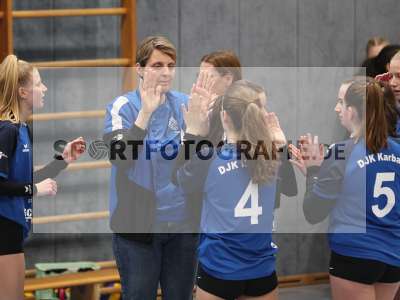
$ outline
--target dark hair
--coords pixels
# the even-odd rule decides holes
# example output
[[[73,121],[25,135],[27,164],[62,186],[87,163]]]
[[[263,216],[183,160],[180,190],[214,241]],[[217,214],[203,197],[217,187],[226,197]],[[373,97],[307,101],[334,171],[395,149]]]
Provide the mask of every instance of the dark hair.
[[[400,51],[400,45],[396,44],[392,44],[394,45],[389,45],[384,47],[376,57],[375,60],[375,66],[376,72],[380,72],[376,75],[380,74],[385,73],[388,71],[386,67],[390,62],[392,58],[396,53]]]
[[[233,77],[233,82],[242,79],[241,66],[239,59],[233,51],[229,50],[220,50],[218,51],[212,52],[206,55],[201,58],[201,62],[206,62],[212,65],[216,68],[218,73],[222,76],[230,73]]]
[[[400,45],[395,44],[397,45],[389,45],[384,47],[376,57],[371,58],[367,59],[362,63],[362,67],[365,67],[366,69],[365,75],[373,78],[378,75],[381,74],[388,72],[387,67],[393,57],[396,53],[400,51]]]
[[[358,75],[363,75],[365,76],[374,78],[376,75],[383,74],[376,71],[376,64],[375,59],[376,57],[372,58],[369,58],[365,59],[361,66],[364,68],[365,68],[365,74],[361,69]]]

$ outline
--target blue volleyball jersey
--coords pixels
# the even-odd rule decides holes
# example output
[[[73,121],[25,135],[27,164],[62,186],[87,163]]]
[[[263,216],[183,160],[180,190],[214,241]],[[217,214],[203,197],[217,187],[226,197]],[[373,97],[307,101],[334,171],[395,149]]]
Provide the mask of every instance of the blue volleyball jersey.
[[[175,164],[175,160],[167,158],[173,157],[169,151],[172,151],[169,146],[162,153],[161,148],[167,144],[180,146],[181,132],[184,126],[183,117],[181,111],[181,104],[186,103],[188,98],[187,95],[175,91],[171,91],[166,94],[166,100],[164,104],[160,105],[152,115],[150,119],[145,140],[147,147],[142,148],[134,165],[126,172],[129,179],[142,187],[155,193],[157,203],[156,220],[159,221],[177,222],[182,221],[186,218],[185,203],[182,191],[171,182],[171,174]],[[139,91],[135,90],[117,98],[107,106],[106,112],[104,133],[106,134],[117,130],[126,129],[130,129],[135,122],[141,107],[141,100]],[[117,189],[115,179],[117,167],[113,166],[111,172],[110,201],[110,212],[113,213],[116,207],[117,200]],[[130,155],[129,147],[127,144],[125,155]]]
[[[7,181],[19,183],[32,183],[33,160],[32,155],[32,146],[29,134],[28,126],[24,124],[16,124],[6,121],[0,121],[0,177]],[[0,215],[13,221],[16,222],[24,227],[24,236],[26,237],[30,229],[32,216],[32,198],[24,196],[0,196]]]
[[[202,165],[207,166],[206,173],[196,167],[192,170],[205,176],[204,180],[196,178],[184,171],[178,172],[178,181],[182,184],[191,181],[189,185],[183,187],[186,192],[190,193],[190,184],[194,186],[204,183],[202,188],[203,194],[203,206],[201,218],[201,237],[198,249],[198,258],[204,270],[209,274],[217,278],[228,280],[242,280],[258,278],[270,275],[275,269],[275,255],[278,248],[273,244],[271,236],[276,185],[274,181],[269,184],[261,185],[253,184],[246,165],[237,159],[233,145],[224,145],[221,150],[221,154],[215,156],[211,163]]]
[[[337,201],[336,205],[330,216],[330,230],[329,239],[331,249],[341,255],[380,261],[390,265],[400,266],[400,145],[391,138],[388,138],[388,147],[375,154],[366,151],[365,144],[361,141],[354,145],[350,155],[346,161],[330,161],[322,165],[318,178],[318,182],[314,185],[314,191],[320,198]],[[346,163],[343,176],[331,176],[336,165]]]

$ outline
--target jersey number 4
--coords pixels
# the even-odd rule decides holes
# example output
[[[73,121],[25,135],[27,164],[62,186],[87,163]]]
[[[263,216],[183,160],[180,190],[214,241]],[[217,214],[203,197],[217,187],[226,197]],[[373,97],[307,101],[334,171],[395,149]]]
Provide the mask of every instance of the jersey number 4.
[[[236,206],[234,210],[234,217],[250,217],[251,225],[258,224],[258,216],[262,214],[262,207],[258,206],[259,198],[258,188],[258,184],[254,184],[251,180]],[[250,207],[246,208],[246,205],[250,198],[251,202]]]
[[[377,198],[382,195],[386,196],[387,200],[387,202],[384,208],[380,209],[378,205],[376,204],[372,206],[372,210],[375,215],[380,218],[382,218],[386,216],[393,208],[395,204],[395,194],[393,190],[391,188],[387,187],[382,187],[383,182],[393,182],[395,179],[395,175],[394,171],[389,173],[377,173],[374,188],[374,198]]]

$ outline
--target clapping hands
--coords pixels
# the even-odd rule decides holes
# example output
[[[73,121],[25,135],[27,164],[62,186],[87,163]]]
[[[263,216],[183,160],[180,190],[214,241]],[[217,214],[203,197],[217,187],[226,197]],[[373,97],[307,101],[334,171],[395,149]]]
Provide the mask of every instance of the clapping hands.
[[[284,147],[283,146],[287,143],[285,135],[283,131],[280,126],[279,120],[275,113],[273,112],[266,112],[265,115],[266,121],[269,127],[271,134],[272,141],[274,142],[277,147],[278,148]]]
[[[307,173],[307,168],[314,166],[320,166],[324,159],[324,149],[323,145],[318,142],[318,136],[313,136],[309,133],[300,137],[300,149],[293,145],[289,145],[289,151],[293,158],[289,161],[296,166],[305,176]]]
[[[182,105],[182,111],[186,125],[186,132],[195,135],[206,136],[209,132],[209,114],[213,107],[215,101],[216,95],[212,94],[212,89],[215,82],[210,72],[205,71],[201,71],[195,84],[193,84],[187,107],[184,105]]]

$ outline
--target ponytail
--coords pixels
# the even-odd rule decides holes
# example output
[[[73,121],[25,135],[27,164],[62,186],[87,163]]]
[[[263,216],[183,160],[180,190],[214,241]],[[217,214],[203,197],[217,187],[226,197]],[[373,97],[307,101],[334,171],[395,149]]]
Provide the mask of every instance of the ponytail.
[[[376,154],[378,152],[383,148],[387,146],[387,140],[389,133],[389,126],[387,116],[387,111],[383,92],[381,87],[375,80],[368,78],[361,80],[357,80],[352,83],[346,92],[345,101],[347,105],[355,108],[358,113],[359,117],[362,120],[359,131],[355,134],[357,139],[364,135],[367,149]]]
[[[8,55],[0,65],[0,120],[7,120],[16,123],[20,122],[20,113],[18,97],[18,91],[19,87],[24,86],[31,80],[33,68],[31,65],[23,61],[19,61],[15,55]]]
[[[382,148],[387,147],[388,129],[388,125],[387,118],[385,110],[385,105],[383,92],[381,87],[374,81],[367,84],[366,95],[366,143],[367,147],[371,152],[375,153],[379,152]]]
[[[243,116],[242,121],[241,140],[248,142],[251,146],[249,153],[252,159],[247,161],[247,165],[250,171],[252,182],[261,184],[269,182],[275,177],[278,166],[278,162],[276,158],[277,150],[273,142],[268,125],[265,118],[265,111],[254,102],[249,104],[248,104]],[[262,154],[257,156],[256,149],[261,146],[264,147]],[[265,157],[264,154],[268,154]]]
[[[244,80],[239,80],[232,84],[228,89],[223,99],[222,107],[231,118],[235,131],[238,133],[240,142],[246,142],[250,147],[249,153],[250,158],[246,163],[253,182],[259,184],[264,184],[272,181],[276,174],[279,164],[276,157],[277,153],[275,145],[273,144],[271,132],[265,117],[265,111],[259,97],[261,92],[263,92],[262,88],[254,84]]]

